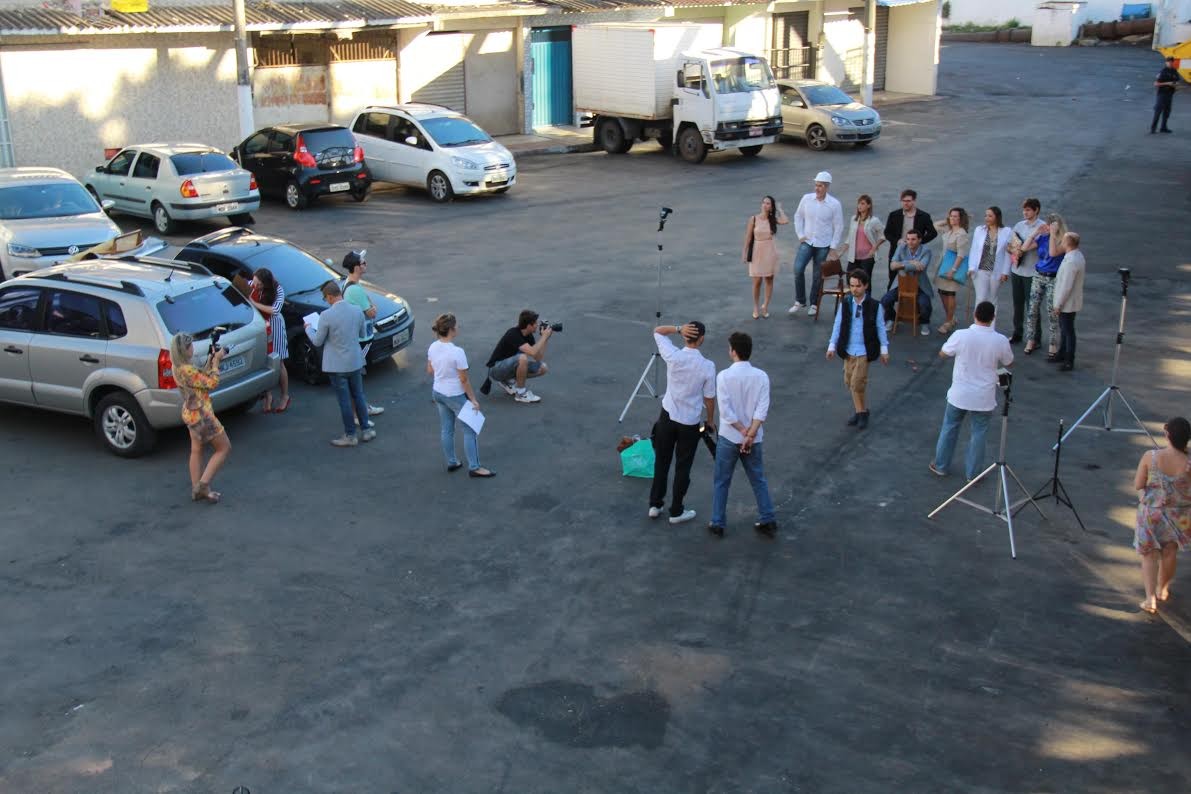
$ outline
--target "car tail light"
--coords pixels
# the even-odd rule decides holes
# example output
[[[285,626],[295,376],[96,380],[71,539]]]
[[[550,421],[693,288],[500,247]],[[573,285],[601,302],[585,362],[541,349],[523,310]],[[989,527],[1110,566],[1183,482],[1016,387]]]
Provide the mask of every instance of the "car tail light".
[[[353,153],[353,158],[355,163],[362,163],[364,160],[364,152],[361,146],[355,145]]]
[[[367,178],[367,174],[363,173],[356,174],[356,178],[361,179]]]
[[[171,355],[169,351],[165,349],[161,349],[157,360],[158,380],[158,389],[169,390],[177,388],[177,384],[173,376]]]
[[[305,167],[316,167],[317,164],[314,156],[309,152],[301,135],[298,135],[295,142],[296,153],[294,158],[297,163]]]
[[[180,193],[183,198],[199,198],[199,193],[195,187],[192,180],[186,179],[180,186]]]
[[[254,173],[250,178],[249,190],[258,190],[258,184]]]

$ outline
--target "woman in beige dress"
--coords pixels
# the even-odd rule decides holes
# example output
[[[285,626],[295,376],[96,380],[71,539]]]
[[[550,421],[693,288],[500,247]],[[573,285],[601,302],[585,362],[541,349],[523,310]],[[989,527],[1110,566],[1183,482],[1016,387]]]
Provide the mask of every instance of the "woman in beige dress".
[[[949,210],[947,219],[935,223],[943,243],[944,255],[934,282],[945,311],[945,322],[937,329],[939,334],[948,335],[958,324],[955,317],[958,291],[969,289],[967,285],[956,281],[951,277],[962,271],[961,277],[966,277],[967,265],[965,259],[970,247],[969,224],[969,216],[963,208],[954,207]],[[948,252],[955,252],[954,263],[945,269],[942,262]]]
[[[742,252],[742,262],[748,265],[749,274],[753,282],[753,319],[769,317],[768,307],[773,293],[774,278],[779,262],[775,239],[777,225],[790,223],[780,204],[771,196],[765,196],[761,203],[760,213],[749,217]],[[763,280],[765,285],[765,303],[759,303]]]

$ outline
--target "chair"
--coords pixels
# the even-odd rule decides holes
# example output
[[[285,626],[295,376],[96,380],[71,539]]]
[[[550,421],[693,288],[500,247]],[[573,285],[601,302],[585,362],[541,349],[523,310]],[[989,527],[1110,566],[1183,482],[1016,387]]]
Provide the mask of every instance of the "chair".
[[[816,304],[815,322],[821,313],[821,303],[825,295],[834,295],[836,300],[836,308],[833,312],[837,311],[842,298],[847,294],[847,288],[844,272],[840,260],[836,259],[827,259],[820,268],[821,287]],[[829,282],[829,278],[834,280]]]
[[[892,333],[896,333],[899,321],[908,319],[912,324],[912,333],[917,334],[919,323],[919,318],[917,301],[918,295],[918,275],[901,275],[898,279],[898,290],[893,323]]]

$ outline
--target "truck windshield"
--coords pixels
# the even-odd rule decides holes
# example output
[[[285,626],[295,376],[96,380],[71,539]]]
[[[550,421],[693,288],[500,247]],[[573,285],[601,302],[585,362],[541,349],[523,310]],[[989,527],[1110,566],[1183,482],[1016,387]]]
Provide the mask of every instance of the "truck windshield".
[[[754,57],[743,57],[738,59],[712,61],[711,66],[712,81],[718,94],[751,92],[775,87],[774,78],[765,59]]]

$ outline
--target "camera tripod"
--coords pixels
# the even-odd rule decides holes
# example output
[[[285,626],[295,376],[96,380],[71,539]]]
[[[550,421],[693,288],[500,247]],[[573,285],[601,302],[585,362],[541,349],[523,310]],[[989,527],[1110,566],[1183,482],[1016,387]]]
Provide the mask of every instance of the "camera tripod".
[[[1056,504],[1063,504],[1071,510],[1082,530],[1087,531],[1066,490],[1059,477],[1060,464],[1064,424],[1062,420],[1059,420],[1058,433],[1058,439],[1054,448],[1056,452],[1053,473],[1052,477],[1034,493],[1032,498],[1036,500],[1053,497]],[[1018,504],[1024,506],[1024,502]]]
[[[646,396],[656,399],[660,396],[660,372],[661,354],[655,349],[652,353],[621,413],[618,418],[618,422],[622,422],[634,400]],[[657,284],[655,321],[660,321],[662,314],[662,285],[663,233],[668,216],[673,213],[673,209],[663,206],[660,210],[657,234]],[[652,383],[648,380],[652,370]],[[642,393],[643,388],[647,391],[648,395]]]
[[[1117,377],[1123,342],[1127,301],[1127,294],[1130,272],[1129,268],[1120,268],[1118,272],[1121,279],[1121,300],[1118,331],[1116,336],[1114,358],[1110,383],[1100,395],[1072,425],[1051,450],[1057,450],[1060,444],[1078,428],[1090,430],[1102,430],[1107,432],[1144,433],[1148,436],[1152,445],[1157,448],[1157,444],[1117,385]],[[1132,416],[1138,427],[1113,427],[1112,411],[1114,398],[1120,400]],[[1103,427],[1083,425],[1084,420],[1103,402]]]
[[[1009,411],[1011,400],[1011,387],[1008,383],[1003,388],[1005,398],[1001,413],[1002,420],[999,452],[996,461],[927,515],[932,518],[955,500],[988,514],[1007,522],[1011,557],[1016,559],[1013,523],[1013,516],[1017,508],[1028,502],[1034,506],[1043,518],[1049,520],[1006,461],[1007,434]],[[967,499],[963,495],[995,471],[997,480],[993,506],[990,508]],[[1024,494],[1025,498],[1015,503],[1010,503],[1007,475],[1011,477]]]

